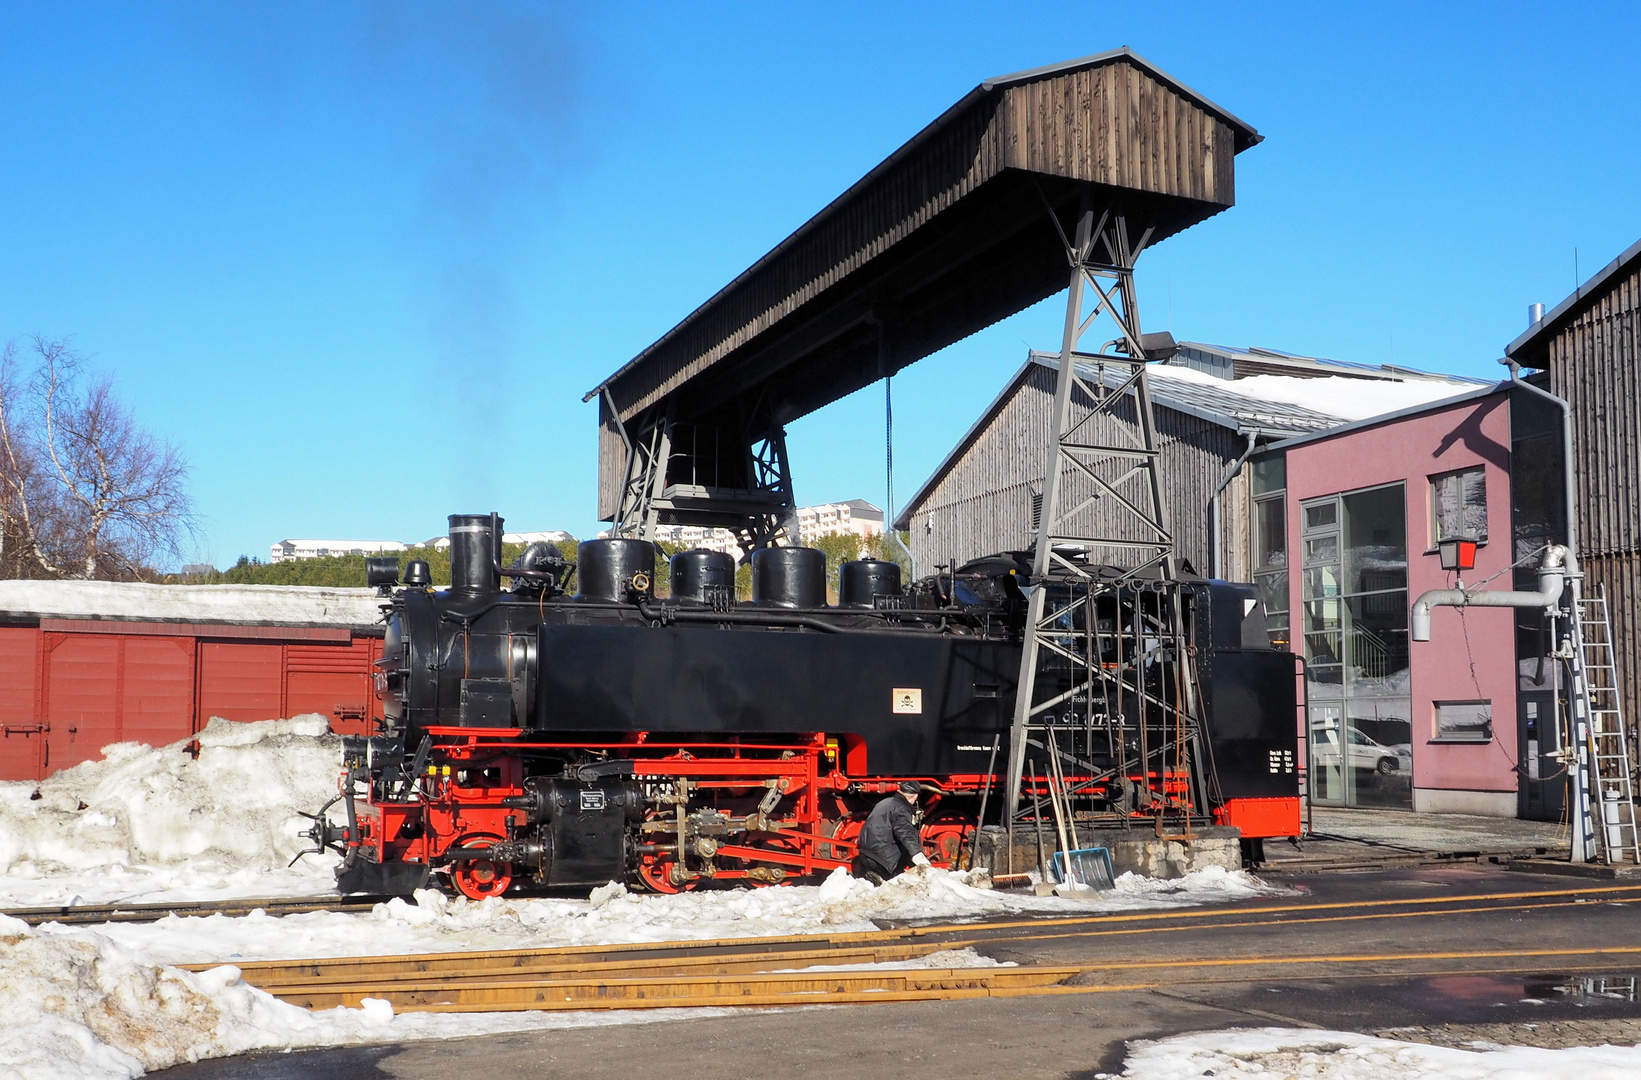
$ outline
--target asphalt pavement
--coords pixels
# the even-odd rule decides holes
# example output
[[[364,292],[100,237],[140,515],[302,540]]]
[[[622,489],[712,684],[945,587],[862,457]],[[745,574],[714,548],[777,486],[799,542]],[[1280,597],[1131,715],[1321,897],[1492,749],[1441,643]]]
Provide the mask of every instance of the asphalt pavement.
[[[999,959],[1033,963],[1120,965],[1079,977],[1077,992],[1048,996],[762,1011],[636,1024],[329,1051],[257,1054],[166,1069],[166,1080],[448,1079],[483,1075],[486,1080],[725,1077],[835,1073],[839,1076],[1069,1078],[1120,1071],[1128,1041],[1224,1027],[1277,1026],[1351,1030],[1455,1046],[1474,1041],[1561,1045],[1641,1041],[1641,889],[1610,881],[1573,882],[1475,864],[1284,877],[1296,893],[1282,900],[1258,899],[1152,932],[1068,927],[976,948]],[[1293,904],[1306,911],[1231,916],[1250,907],[1280,908]]]

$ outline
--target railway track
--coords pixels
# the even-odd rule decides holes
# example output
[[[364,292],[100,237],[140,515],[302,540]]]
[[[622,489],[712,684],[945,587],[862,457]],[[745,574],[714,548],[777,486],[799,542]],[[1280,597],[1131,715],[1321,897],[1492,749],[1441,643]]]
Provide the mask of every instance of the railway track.
[[[310,898],[259,898],[225,901],[175,902],[148,904],[127,904],[46,906],[6,909],[0,913],[33,925],[51,922],[74,925],[133,922],[152,922],[174,915],[180,917],[201,917],[213,915],[244,916],[259,910],[271,915],[287,915],[323,911],[367,911],[390,898],[385,896],[314,897]]]
[[[1096,993],[1233,982],[1544,971],[1608,971],[1641,965],[1641,943],[1535,949],[1281,949],[1268,942],[1294,938],[1290,930],[1495,913],[1528,914],[1641,901],[1641,883],[1437,897],[1253,904],[1248,906],[902,927],[867,932],[652,944],[244,963],[241,977],[288,1002],[315,1009],[360,1005],[365,998],[387,999],[397,1011],[546,1011],[862,1003]],[[1097,948],[1097,958],[1072,963],[981,966],[927,965],[943,950],[986,949],[1018,952],[1045,943]],[[1238,937],[1215,935],[1217,941],[1267,941],[1266,947],[1232,955],[1200,955],[1191,934],[1240,929]],[[912,961],[929,966],[883,967]]]

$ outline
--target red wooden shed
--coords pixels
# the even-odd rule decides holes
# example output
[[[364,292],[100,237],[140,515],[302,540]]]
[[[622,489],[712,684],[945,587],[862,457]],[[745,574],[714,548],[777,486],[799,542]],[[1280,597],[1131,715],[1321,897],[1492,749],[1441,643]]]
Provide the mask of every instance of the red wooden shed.
[[[382,713],[371,678],[383,642],[378,599],[371,590],[248,586],[168,586],[120,583],[0,581],[0,780],[31,780],[99,755],[102,746],[126,740],[161,745],[189,737],[215,716],[237,721],[253,721],[311,713],[326,715],[338,733],[370,734]]]

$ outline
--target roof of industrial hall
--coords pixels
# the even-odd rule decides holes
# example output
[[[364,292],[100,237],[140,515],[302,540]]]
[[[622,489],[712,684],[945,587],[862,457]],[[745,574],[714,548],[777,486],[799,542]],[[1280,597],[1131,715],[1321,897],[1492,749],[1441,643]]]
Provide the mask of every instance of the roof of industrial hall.
[[[1492,383],[1389,366],[1373,366],[1304,356],[1267,349],[1237,349],[1197,342],[1180,342],[1178,356],[1149,368],[1149,391],[1154,404],[1225,427],[1267,444],[1332,430],[1385,415],[1420,409],[1441,401],[1492,388]],[[1058,370],[1059,355],[1031,350],[1026,361],[899,513],[894,527],[904,529],[911,514],[994,419],[1034,367]],[[1097,358],[1078,353],[1078,374],[1086,380],[1117,387],[1127,374],[1127,365],[1100,370]]]

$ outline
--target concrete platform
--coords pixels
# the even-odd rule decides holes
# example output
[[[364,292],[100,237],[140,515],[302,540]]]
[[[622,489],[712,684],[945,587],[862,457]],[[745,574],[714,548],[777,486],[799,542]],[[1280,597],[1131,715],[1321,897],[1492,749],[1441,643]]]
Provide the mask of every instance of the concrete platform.
[[[1157,836],[1152,828],[1079,830],[1079,842],[1086,848],[1103,847],[1110,853],[1114,877],[1130,872],[1158,879],[1174,879],[1211,865],[1234,871],[1243,865],[1239,829],[1215,826],[1195,826],[1188,838],[1179,835]],[[985,829],[977,846],[976,865],[987,867],[994,874],[1035,871],[1039,862],[1035,833],[1017,831],[1011,861],[1005,834],[998,828]],[[1047,854],[1052,858],[1057,842],[1045,837]]]
[[[1317,840],[1336,838],[1349,841],[1428,851],[1473,850],[1484,853],[1539,849],[1565,851],[1570,837],[1565,824],[1463,814],[1418,814],[1406,811],[1370,809],[1342,809],[1317,807],[1312,809],[1312,826]]]

